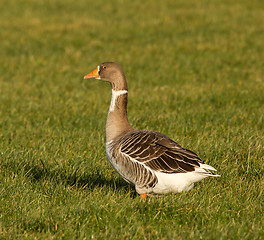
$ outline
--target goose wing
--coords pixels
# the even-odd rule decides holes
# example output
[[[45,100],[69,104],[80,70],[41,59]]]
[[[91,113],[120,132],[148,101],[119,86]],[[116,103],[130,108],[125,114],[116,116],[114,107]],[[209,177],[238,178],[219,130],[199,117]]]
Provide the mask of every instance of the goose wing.
[[[178,144],[169,138],[164,135],[160,133],[148,130],[138,130],[140,131],[135,131],[124,136],[120,143],[120,149],[121,153],[128,157],[133,161],[138,164],[143,165],[149,169],[166,173],[181,173],[193,171],[195,170],[195,167],[200,167],[200,163],[201,164],[205,163],[197,156],[197,154],[187,149],[183,148]]]

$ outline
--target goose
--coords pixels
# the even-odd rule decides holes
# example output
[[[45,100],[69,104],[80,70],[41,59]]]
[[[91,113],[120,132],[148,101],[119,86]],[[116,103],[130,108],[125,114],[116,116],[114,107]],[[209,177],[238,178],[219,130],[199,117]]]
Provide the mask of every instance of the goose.
[[[171,192],[178,193],[189,190],[193,187],[195,183],[207,177],[217,177],[221,176],[213,172],[218,171],[200,159],[197,154],[192,151],[182,147],[177,143],[168,137],[158,132],[150,130],[138,130],[133,128],[130,124],[127,117],[128,88],[126,78],[123,70],[119,64],[114,62],[102,62],[95,70],[84,76],[84,79],[98,79],[111,84],[111,100],[106,122],[106,142],[105,146],[107,158],[112,166],[123,179],[134,186],[137,193],[145,200],[147,195],[156,194],[163,194]]]

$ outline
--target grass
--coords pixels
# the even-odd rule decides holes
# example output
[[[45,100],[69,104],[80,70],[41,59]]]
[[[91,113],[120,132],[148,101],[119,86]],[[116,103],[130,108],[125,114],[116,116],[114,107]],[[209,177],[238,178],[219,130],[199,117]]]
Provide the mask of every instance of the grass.
[[[142,1],[136,0],[132,2],[120,0],[106,1],[72,1],[35,1],[5,0],[0,2],[0,36],[1,40],[0,67],[0,239],[210,239],[264,239],[263,215],[264,199],[263,192],[264,98],[263,1],[205,1]],[[120,63],[125,70],[130,91],[128,108],[130,121],[134,127],[141,129],[147,128],[162,132],[174,139],[182,145],[195,151],[209,164],[215,167],[222,176],[217,179],[207,179],[199,183],[189,192],[152,198],[143,203],[132,187],[123,182],[110,166],[104,153],[104,126],[110,99],[110,89],[107,84],[93,80],[84,82],[83,77],[103,61],[115,61]]]

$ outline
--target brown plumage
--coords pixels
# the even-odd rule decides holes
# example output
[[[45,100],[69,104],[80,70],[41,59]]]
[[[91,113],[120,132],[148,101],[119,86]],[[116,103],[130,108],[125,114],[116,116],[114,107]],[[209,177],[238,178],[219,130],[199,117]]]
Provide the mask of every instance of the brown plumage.
[[[208,176],[220,176],[210,171],[216,171],[214,168],[206,164],[193,152],[180,146],[180,145],[161,133],[149,130],[135,130],[129,123],[127,117],[127,99],[128,91],[126,79],[123,71],[119,64],[111,62],[106,62],[99,65],[97,69],[84,77],[87,78],[96,78],[110,83],[112,90],[112,96],[106,124],[106,151],[108,159],[117,172],[128,182],[135,185],[137,192],[142,195],[153,193],[180,192],[184,190],[188,190],[192,187],[194,183]]]

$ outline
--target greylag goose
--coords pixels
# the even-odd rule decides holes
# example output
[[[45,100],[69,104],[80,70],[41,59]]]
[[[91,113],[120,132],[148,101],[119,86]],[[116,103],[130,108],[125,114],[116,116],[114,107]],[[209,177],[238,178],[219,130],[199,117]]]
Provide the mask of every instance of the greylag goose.
[[[177,143],[168,137],[158,132],[150,130],[137,130],[132,127],[128,121],[127,114],[127,108],[128,88],[124,72],[119,64],[112,62],[104,62],[98,66],[95,70],[85,76],[84,79],[94,78],[110,83],[112,89],[111,100],[106,123],[106,154],[109,161],[113,167],[120,175],[126,181],[134,185],[137,192],[144,200],[148,194],[161,194],[171,192],[178,192],[187,191],[193,187],[194,183],[210,176],[216,177],[221,175],[213,173],[216,169],[206,164],[200,159],[196,153],[182,147]]]

